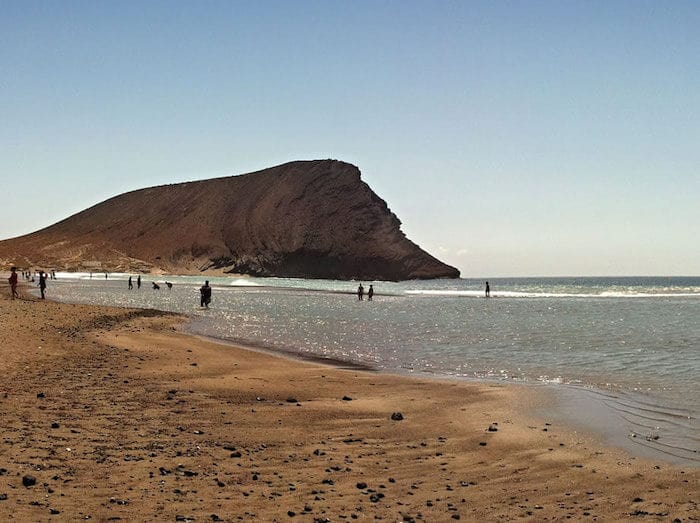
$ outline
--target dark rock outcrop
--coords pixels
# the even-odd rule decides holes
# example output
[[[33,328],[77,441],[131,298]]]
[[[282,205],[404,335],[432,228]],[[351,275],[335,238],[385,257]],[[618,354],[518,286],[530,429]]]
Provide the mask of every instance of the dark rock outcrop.
[[[249,174],[148,188],[119,195],[35,233],[0,242],[0,264],[72,270],[139,271],[239,273],[260,276],[349,279],[402,280],[458,277],[460,271],[441,262],[407,239],[400,229],[400,221],[360,177],[359,168],[333,159],[293,162]]]

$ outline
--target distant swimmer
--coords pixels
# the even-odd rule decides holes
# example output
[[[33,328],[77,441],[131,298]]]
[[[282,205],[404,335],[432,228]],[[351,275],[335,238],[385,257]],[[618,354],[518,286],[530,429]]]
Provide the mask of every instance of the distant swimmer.
[[[129,290],[133,289],[133,287],[132,276],[129,276],[128,281],[128,288]]]
[[[201,307],[206,307],[207,309],[211,300],[212,290],[209,284],[208,279],[200,289],[200,297],[201,297],[200,301]]]
[[[358,300],[361,301],[363,300],[364,293],[364,289],[362,285],[363,284],[360,284],[357,290]]]
[[[160,290],[160,286],[155,282],[152,282],[153,290]]]
[[[488,281],[486,281],[485,284],[485,297],[490,297],[490,286]]]
[[[18,280],[18,276],[16,271],[16,267],[12,266],[11,269],[11,274],[8,279],[9,283],[11,289],[12,299],[18,298],[19,296],[17,290]]]
[[[372,300],[374,293],[373,285],[371,284],[370,284],[367,295],[368,297],[368,301],[372,301]]]

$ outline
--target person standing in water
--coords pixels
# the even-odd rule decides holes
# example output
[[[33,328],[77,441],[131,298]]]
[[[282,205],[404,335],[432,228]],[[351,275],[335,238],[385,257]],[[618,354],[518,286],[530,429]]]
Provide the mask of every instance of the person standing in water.
[[[42,269],[39,272],[39,285],[41,297],[41,299],[45,299],[46,279],[47,276]]]
[[[490,286],[488,281],[486,281],[485,284],[485,297],[490,297]]]
[[[364,289],[362,285],[363,284],[360,284],[357,290],[358,300],[361,301],[363,300],[364,293]]]
[[[131,290],[133,289],[132,276],[129,276],[128,281],[128,289]]]
[[[201,307],[206,307],[207,309],[210,302],[211,302],[211,298],[212,290],[209,284],[208,279],[200,289],[200,293],[201,297],[200,302]]]
[[[371,284],[370,284],[367,295],[368,297],[368,301],[372,301],[372,300],[374,293],[373,285]]]
[[[137,289],[140,289],[141,285],[141,277],[139,274],[137,277]]]

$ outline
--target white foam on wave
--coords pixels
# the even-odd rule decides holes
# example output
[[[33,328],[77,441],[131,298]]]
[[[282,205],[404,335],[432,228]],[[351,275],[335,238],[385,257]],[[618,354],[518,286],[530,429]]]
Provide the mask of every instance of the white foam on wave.
[[[243,287],[260,287],[263,286],[259,283],[246,279],[242,278],[238,278],[228,282],[228,286]]]
[[[573,293],[504,291],[492,292],[490,298],[605,298],[653,298],[676,297],[695,297],[700,298],[700,292],[671,293],[667,292],[661,293],[619,292],[613,291],[597,293]],[[408,295],[470,297],[484,298],[484,290],[428,290],[410,289],[403,292]]]

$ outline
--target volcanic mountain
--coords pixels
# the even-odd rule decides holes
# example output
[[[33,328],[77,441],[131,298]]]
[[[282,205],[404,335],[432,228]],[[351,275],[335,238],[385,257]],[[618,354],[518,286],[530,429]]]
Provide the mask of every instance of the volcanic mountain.
[[[400,221],[360,177],[359,168],[334,159],[292,162],[249,174],[147,188],[126,193],[112,198],[37,232],[0,242],[0,265],[76,271],[89,270],[114,272],[225,273],[286,277],[382,280],[457,278],[460,271],[441,262],[407,239],[400,229]]]

